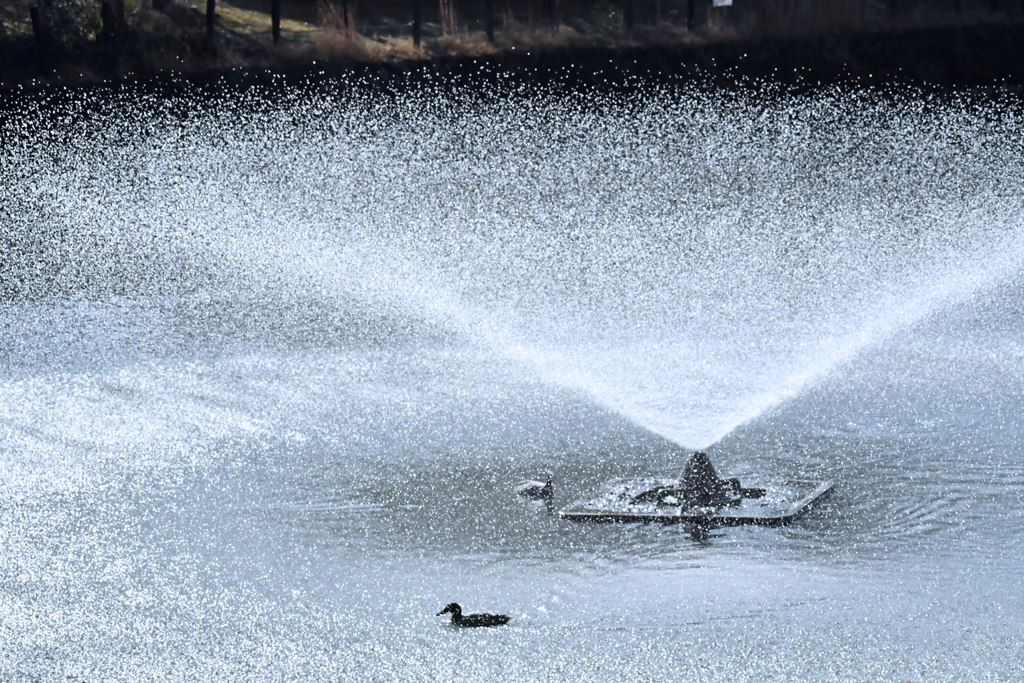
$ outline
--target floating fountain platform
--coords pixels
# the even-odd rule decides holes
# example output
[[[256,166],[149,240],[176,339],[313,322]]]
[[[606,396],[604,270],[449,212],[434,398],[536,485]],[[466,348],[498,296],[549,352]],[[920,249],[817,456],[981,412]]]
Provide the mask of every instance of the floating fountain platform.
[[[777,526],[786,524],[802,515],[831,491],[834,485],[831,481],[787,480],[765,482],[743,488],[738,479],[719,479],[704,453],[695,453],[688,461],[680,479],[649,477],[616,479],[605,484],[590,498],[579,500],[559,512],[560,518],[581,521],[688,523],[697,526],[734,526],[746,524]]]

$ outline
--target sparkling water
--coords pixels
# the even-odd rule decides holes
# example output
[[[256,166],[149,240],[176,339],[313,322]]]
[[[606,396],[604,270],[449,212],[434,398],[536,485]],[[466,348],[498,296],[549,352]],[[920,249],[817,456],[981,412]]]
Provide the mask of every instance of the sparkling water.
[[[723,91],[670,82],[618,90],[468,83],[400,87],[327,78],[271,88],[116,90],[5,97],[0,164],[0,677],[4,681],[322,680],[617,681],[1016,681],[1024,670],[1024,304],[1024,120],[1018,103],[986,96],[877,93],[838,88],[791,96],[768,87]],[[513,493],[516,482],[554,472],[555,511],[616,476],[674,475],[695,448],[706,449],[723,476],[830,479],[838,485],[826,502],[787,528],[726,528],[696,540],[679,526],[574,524]],[[451,601],[513,617],[508,626],[460,631],[433,615]]]

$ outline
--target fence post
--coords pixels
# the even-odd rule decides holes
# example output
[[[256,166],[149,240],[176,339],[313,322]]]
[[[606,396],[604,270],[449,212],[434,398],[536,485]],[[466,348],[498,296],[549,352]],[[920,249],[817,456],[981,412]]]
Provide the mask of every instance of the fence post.
[[[491,44],[495,44],[494,29],[494,23],[493,0],[486,0],[486,33],[488,40]]]
[[[113,42],[115,30],[115,20],[113,6],[108,0],[103,1],[101,7],[102,35],[103,46],[109,47]]]
[[[115,11],[112,3],[108,0],[103,0],[101,7],[102,34],[104,69],[106,75],[112,77],[116,74],[118,66],[118,57],[115,44],[114,45],[116,26]]]
[[[687,30],[691,32],[694,30],[695,18],[695,0],[687,0]]]
[[[279,43],[281,35],[280,29],[281,11],[281,0],[271,0],[272,30],[273,43]]]
[[[413,34],[414,44],[417,48],[420,47],[422,34],[422,23],[421,0],[413,0]]]
[[[48,36],[44,21],[43,13],[38,5],[31,5],[30,11],[32,26],[36,41],[37,67],[41,74],[47,74],[49,70],[49,62],[47,53],[48,49]]]
[[[39,6],[37,4],[30,7],[31,21],[38,48],[42,48],[43,44],[43,32]]]
[[[206,7],[206,32],[208,37],[213,37],[214,33],[215,7],[215,0],[207,0]]]

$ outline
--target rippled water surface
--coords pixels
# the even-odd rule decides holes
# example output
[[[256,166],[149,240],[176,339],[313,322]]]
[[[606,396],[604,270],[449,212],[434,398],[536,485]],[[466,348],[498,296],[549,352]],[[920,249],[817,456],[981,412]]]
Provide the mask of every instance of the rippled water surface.
[[[1017,681],[1024,670],[1024,304],[1024,155],[1020,104],[1003,100],[831,90],[796,96],[767,91],[712,92],[674,84],[610,91],[411,86],[397,90],[329,79],[291,86],[155,95],[126,90],[5,101],[0,159],[0,680],[290,680]],[[616,476],[673,475],[698,447],[728,476],[833,479],[835,493],[790,527],[720,529],[701,539],[676,526],[576,524],[512,493],[516,481],[554,472],[554,511]],[[459,631],[433,615],[449,602],[513,617],[506,627]]]

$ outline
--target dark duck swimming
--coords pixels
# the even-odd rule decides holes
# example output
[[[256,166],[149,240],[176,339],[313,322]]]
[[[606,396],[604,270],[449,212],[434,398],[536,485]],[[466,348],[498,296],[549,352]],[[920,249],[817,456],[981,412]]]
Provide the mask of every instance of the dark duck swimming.
[[[457,603],[450,603],[440,612],[435,616],[440,616],[447,613],[451,613],[451,624],[456,626],[465,627],[484,627],[501,625],[505,624],[510,620],[509,616],[505,615],[485,613],[476,613],[463,615],[461,606]]]

